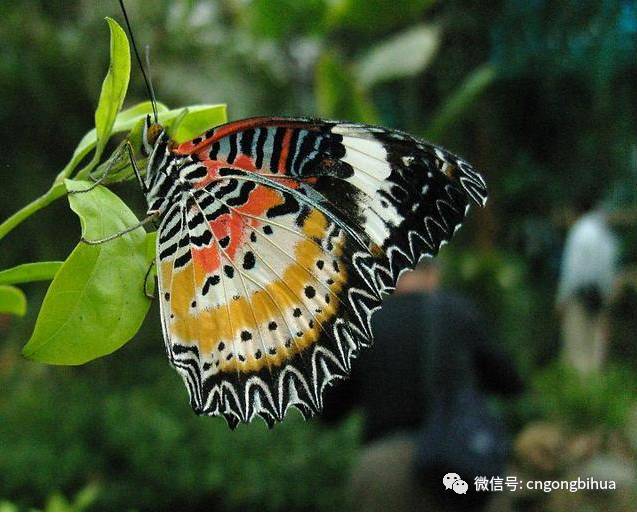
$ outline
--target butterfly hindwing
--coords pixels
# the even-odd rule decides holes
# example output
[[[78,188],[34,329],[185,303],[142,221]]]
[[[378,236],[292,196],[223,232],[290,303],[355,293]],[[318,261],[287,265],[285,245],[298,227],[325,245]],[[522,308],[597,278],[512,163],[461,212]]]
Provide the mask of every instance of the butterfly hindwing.
[[[158,240],[158,259],[164,332],[169,356],[187,384],[193,408],[199,413],[225,416],[231,426],[260,415],[270,424],[283,418],[291,405],[307,416],[321,409],[323,389],[334,380],[348,376],[351,363],[361,349],[372,344],[371,317],[385,295],[392,291],[401,272],[414,266],[424,255],[434,256],[442,243],[449,240],[464,218],[470,200],[482,205],[487,198],[483,180],[468,164],[445,151],[399,132],[356,124],[280,118],[256,118],[221,126],[168,152],[181,162],[176,172],[188,186],[163,218]]]

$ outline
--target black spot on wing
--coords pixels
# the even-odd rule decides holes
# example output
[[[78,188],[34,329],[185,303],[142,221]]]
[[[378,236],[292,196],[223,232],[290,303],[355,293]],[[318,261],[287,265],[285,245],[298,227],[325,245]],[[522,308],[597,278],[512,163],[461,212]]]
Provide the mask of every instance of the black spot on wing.
[[[205,230],[202,235],[198,236],[190,236],[190,242],[194,245],[199,247],[206,246],[210,243],[212,239],[212,235],[210,230]]]
[[[189,250],[179,257],[175,259],[174,263],[177,268],[185,266],[191,259],[191,255]]]
[[[298,201],[290,194],[285,194],[283,203],[269,209],[266,214],[268,218],[272,218],[298,212],[300,208]]]
[[[302,141],[298,152],[297,153],[295,162],[292,170],[294,174],[298,175],[301,168],[301,164],[307,161],[307,159],[311,153],[314,149],[317,138],[321,136],[319,133],[310,131],[306,133]]]
[[[225,204],[221,204],[217,209],[213,211],[208,213],[207,211],[206,215],[206,219],[209,221],[213,221],[222,215],[231,213],[229,209]]]
[[[278,165],[282,149],[283,140],[286,130],[285,128],[277,127],[275,132],[270,161],[270,170],[273,174],[278,172]]]
[[[233,178],[229,180],[227,184],[220,186],[214,194],[215,198],[220,199],[233,192],[237,187],[239,183],[238,180]]]
[[[250,193],[257,185],[253,182],[246,181],[241,185],[238,196],[229,198],[226,202],[228,206],[240,206],[245,204],[248,202]]]
[[[181,222],[177,222],[168,230],[163,232],[160,236],[159,243],[162,244],[166,242],[176,235],[181,231],[181,226],[182,228]]]
[[[204,195],[199,197],[197,200],[201,209],[205,210],[209,207],[215,202],[215,197],[211,194],[206,194]]]
[[[220,282],[220,278],[219,275],[212,275],[214,276],[209,276],[206,280],[203,287],[202,288],[202,294],[205,295],[210,291],[211,287],[215,286],[216,285]]]
[[[209,158],[212,160],[217,160],[218,153],[220,148],[220,146],[219,142],[214,142],[211,146],[209,153]]]
[[[240,170],[236,168],[225,168],[225,167],[219,169],[218,173],[221,177],[233,175],[237,176],[241,176],[246,175],[246,172]]]
[[[315,160],[311,164],[304,167],[304,176],[328,176],[343,179],[349,178],[354,175],[354,171],[351,165],[346,162],[330,157],[326,157],[319,160]]]
[[[264,152],[264,145],[268,135],[268,128],[259,128],[259,133],[258,138],[256,144],[256,153],[255,166],[257,169],[261,169],[263,164]]]
[[[230,150],[227,157],[227,161],[229,164],[233,164],[235,159],[236,159],[237,153],[237,135],[238,134],[234,133],[228,137],[229,147],[230,145]]]
[[[177,243],[174,243],[160,252],[159,257],[160,260],[172,256],[177,250]]]
[[[194,181],[199,180],[207,176],[208,172],[206,166],[200,165],[191,170],[186,174],[184,178],[189,181]]]
[[[188,221],[188,228],[192,230],[202,223],[204,222],[204,217],[200,210],[198,211],[196,215],[192,216]]]
[[[292,167],[296,153],[297,153],[296,148],[300,132],[300,130],[292,130],[292,135],[289,141],[288,145],[288,149],[287,158],[285,164],[285,168],[289,173]]]
[[[255,134],[255,129],[249,129],[245,131],[240,135],[240,150],[243,155],[250,157],[252,157],[252,146]]]
[[[253,252],[249,251],[247,251],[244,256],[243,263],[243,265],[244,269],[248,270],[252,269],[255,265],[256,261]]]

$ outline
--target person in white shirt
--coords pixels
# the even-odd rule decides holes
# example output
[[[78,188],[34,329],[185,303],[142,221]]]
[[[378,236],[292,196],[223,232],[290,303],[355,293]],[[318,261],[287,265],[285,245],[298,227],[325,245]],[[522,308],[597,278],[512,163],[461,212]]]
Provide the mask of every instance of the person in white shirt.
[[[601,209],[588,210],[573,224],[568,233],[564,249],[557,298],[557,307],[561,315],[562,327],[562,360],[585,375],[600,369],[604,362],[608,347],[608,320],[607,307],[610,301],[617,272],[618,243],[609,226],[605,213]]]

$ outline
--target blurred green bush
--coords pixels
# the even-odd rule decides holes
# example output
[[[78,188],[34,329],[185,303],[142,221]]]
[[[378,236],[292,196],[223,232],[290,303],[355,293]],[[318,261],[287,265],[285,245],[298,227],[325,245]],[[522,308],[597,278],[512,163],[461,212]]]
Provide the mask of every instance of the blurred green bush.
[[[631,413],[637,404],[637,376],[632,369],[617,364],[611,365],[602,372],[584,376],[572,369],[557,363],[553,363],[535,374],[531,384],[530,394],[522,401],[523,408],[521,413],[527,421],[539,419],[551,420],[564,425],[575,431],[585,431],[601,428],[605,433],[625,429]]]
[[[334,510],[343,508],[343,490],[350,464],[358,446],[360,420],[354,416],[336,429],[327,429],[315,421],[306,423],[299,414],[292,413],[285,422],[270,431],[263,423],[254,423],[231,432],[222,418],[200,418],[192,415],[181,380],[171,371],[154,343],[141,350],[125,348],[111,357],[80,368],[39,368],[29,363],[16,363],[9,379],[2,377],[7,390],[0,403],[0,438],[3,448],[0,458],[0,497],[9,498],[23,508],[40,507],[54,490],[70,497],[88,483],[95,483],[100,489],[91,508],[101,510],[146,510],[157,505],[164,509],[301,509]],[[143,356],[148,351],[155,353],[154,357]]]

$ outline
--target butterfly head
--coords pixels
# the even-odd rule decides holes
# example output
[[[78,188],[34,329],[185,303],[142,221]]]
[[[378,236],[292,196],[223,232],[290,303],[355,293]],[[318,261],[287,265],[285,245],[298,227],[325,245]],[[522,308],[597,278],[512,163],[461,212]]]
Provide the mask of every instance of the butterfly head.
[[[152,153],[156,143],[160,137],[165,131],[164,127],[160,124],[152,121],[150,116],[147,116],[144,125],[142,136],[142,154],[146,157],[150,156]]]
[[[158,213],[164,210],[170,202],[171,198],[167,196],[164,184],[171,179],[168,172],[175,158],[171,152],[171,140],[164,127],[158,123],[151,121],[151,117],[147,116],[144,125],[142,136],[142,153],[148,160],[145,176],[141,185],[146,197],[149,207],[148,214]]]

